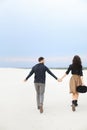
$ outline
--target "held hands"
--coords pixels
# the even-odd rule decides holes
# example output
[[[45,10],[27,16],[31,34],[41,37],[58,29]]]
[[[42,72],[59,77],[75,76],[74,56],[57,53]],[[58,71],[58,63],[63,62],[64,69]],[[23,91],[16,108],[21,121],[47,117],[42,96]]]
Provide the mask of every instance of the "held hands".
[[[62,82],[64,78],[65,78],[67,74],[65,73],[62,77],[58,79],[58,82]]]
[[[62,82],[62,78],[58,78],[57,80],[58,82]]]

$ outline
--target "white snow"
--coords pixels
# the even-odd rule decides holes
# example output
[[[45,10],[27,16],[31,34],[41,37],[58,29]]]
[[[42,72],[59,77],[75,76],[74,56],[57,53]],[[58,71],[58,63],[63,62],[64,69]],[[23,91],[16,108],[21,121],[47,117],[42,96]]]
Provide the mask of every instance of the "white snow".
[[[0,130],[87,130],[87,93],[85,94],[80,94],[79,101],[79,105],[76,111],[77,112],[72,112],[71,107],[71,96],[69,93],[69,79],[71,75],[67,76],[62,83],[58,83],[54,78],[47,74],[47,78],[45,95],[44,106],[44,113],[42,114],[41,115],[37,109],[36,104],[35,90],[33,82],[33,75],[25,84],[23,81],[29,72],[31,70],[23,69],[12,69],[8,68],[8,69],[1,68],[0,71]],[[52,70],[53,73],[59,77],[63,75],[66,70]],[[84,81],[86,85],[87,83],[87,78],[86,80],[87,75],[87,71],[85,69],[84,72]]]

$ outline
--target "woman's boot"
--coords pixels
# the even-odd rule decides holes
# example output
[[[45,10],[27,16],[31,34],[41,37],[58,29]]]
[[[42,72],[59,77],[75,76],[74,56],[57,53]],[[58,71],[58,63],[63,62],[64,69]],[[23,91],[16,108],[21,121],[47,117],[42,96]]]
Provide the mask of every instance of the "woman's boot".
[[[73,100],[72,103],[72,110],[73,112],[76,111],[75,106],[75,100]]]
[[[78,104],[78,100],[75,100],[75,105],[77,108]]]

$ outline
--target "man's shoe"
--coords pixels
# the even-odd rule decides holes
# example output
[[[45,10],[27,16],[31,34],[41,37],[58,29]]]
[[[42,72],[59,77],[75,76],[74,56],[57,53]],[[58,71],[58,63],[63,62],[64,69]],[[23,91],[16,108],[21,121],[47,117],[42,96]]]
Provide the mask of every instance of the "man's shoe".
[[[43,113],[43,106],[40,106],[40,113]]]

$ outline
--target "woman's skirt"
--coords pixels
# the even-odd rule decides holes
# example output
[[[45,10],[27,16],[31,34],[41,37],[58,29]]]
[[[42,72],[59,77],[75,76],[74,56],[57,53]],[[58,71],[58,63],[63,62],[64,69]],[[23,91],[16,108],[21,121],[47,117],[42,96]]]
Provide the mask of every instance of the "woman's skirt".
[[[77,75],[73,75],[70,80],[70,93],[74,93],[73,94],[77,93],[76,88],[81,85],[82,85],[82,83],[81,76]]]

